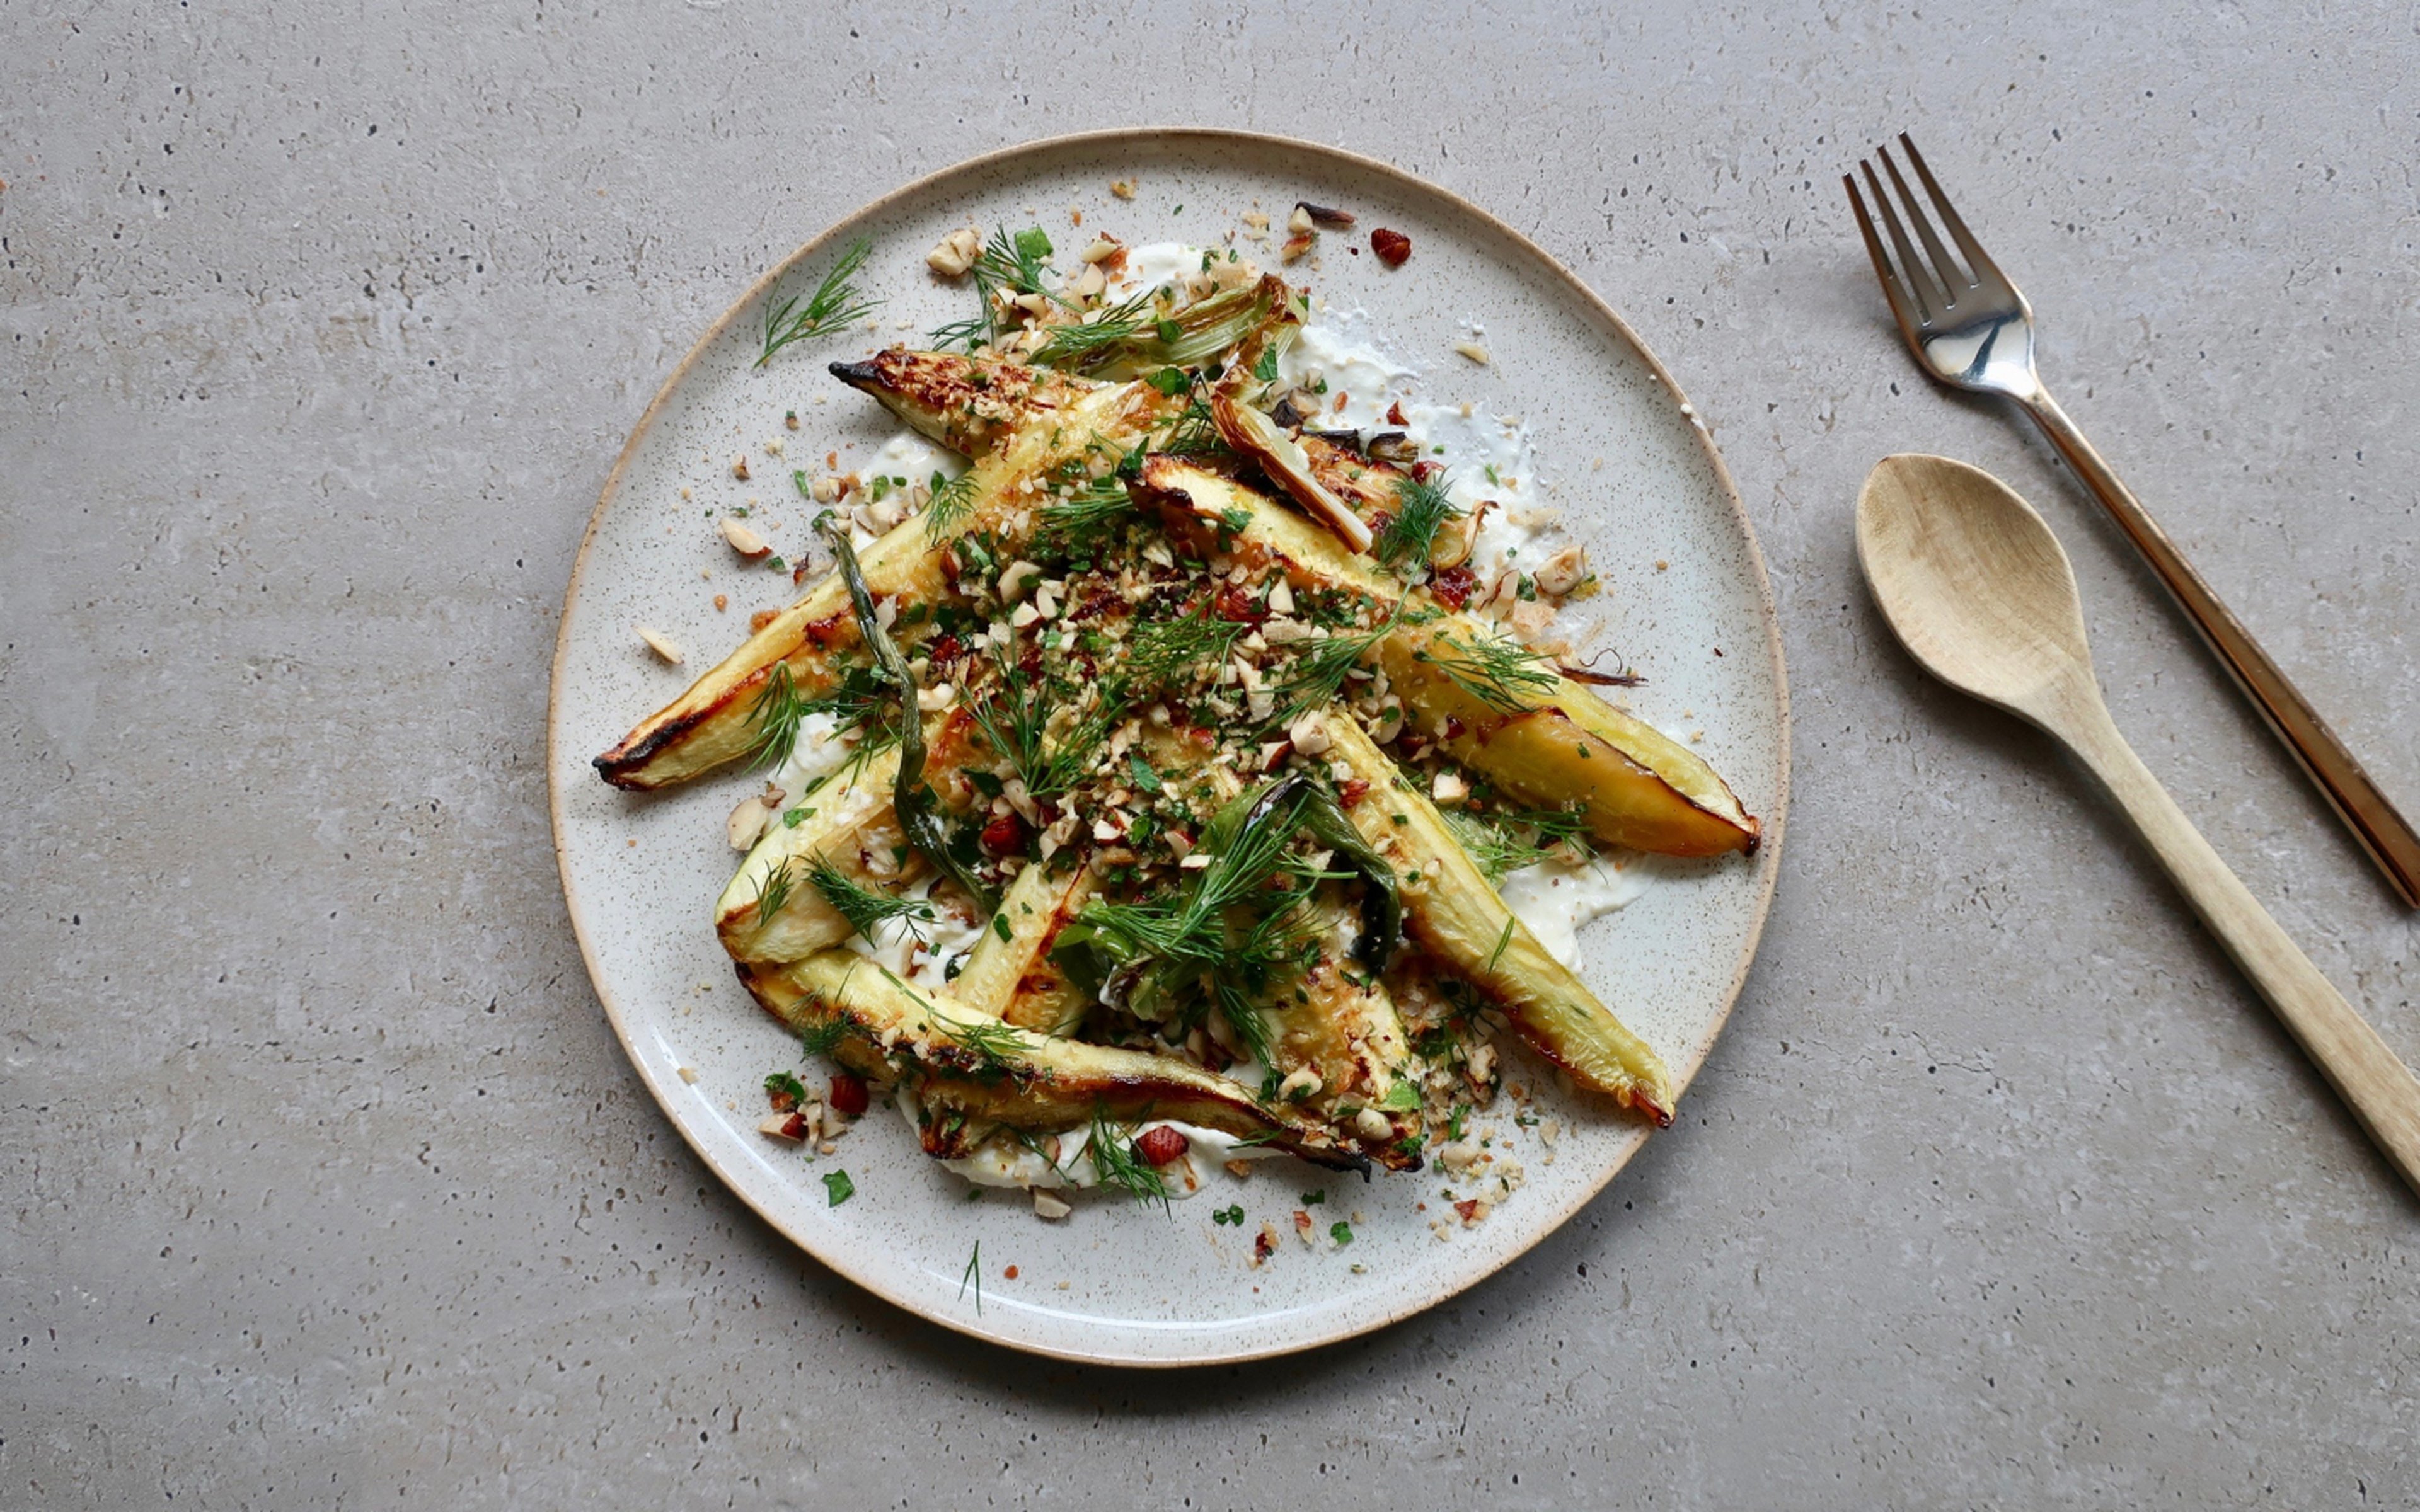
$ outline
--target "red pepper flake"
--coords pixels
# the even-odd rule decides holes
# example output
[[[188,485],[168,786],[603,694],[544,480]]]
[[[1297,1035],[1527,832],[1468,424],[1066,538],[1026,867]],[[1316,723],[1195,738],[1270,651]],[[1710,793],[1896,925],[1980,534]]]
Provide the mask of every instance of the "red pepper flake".
[[[1399,425],[1408,424],[1399,400],[1391,404],[1385,417],[1388,424]]]
[[[1467,567],[1459,565],[1439,570],[1432,579],[1431,594],[1450,609],[1459,610],[1465,608],[1475,587],[1475,576]]]
[[[838,1112],[853,1117],[865,1113],[871,1103],[866,1082],[853,1073],[836,1072],[830,1079],[829,1103]]]
[[[1457,717],[1449,716],[1446,720],[1446,728],[1445,738],[1449,740],[1458,739],[1465,733],[1466,727]]]
[[[1184,1155],[1189,1148],[1189,1142],[1181,1132],[1171,1127],[1162,1125],[1148,1130],[1135,1140],[1133,1148],[1138,1158],[1154,1166],[1165,1165]]]
[[[1356,808],[1371,790],[1372,785],[1368,780],[1351,777],[1338,785],[1338,795],[1341,806],[1347,810]]]
[[[1215,612],[1220,620],[1257,625],[1267,620],[1268,612],[1256,596],[1239,585],[1228,584],[1219,590],[1215,602]]]
[[[1409,237],[1392,229],[1381,227],[1373,231],[1371,238],[1372,250],[1385,265],[1390,268],[1401,267],[1407,259],[1412,250]]]
[[[803,1141],[808,1133],[807,1120],[802,1113],[793,1111],[781,1126],[782,1138]]]
[[[1432,461],[1423,460],[1415,464],[1412,471],[1415,480],[1423,484],[1433,484],[1442,477],[1445,470],[1442,465]]]
[[[985,825],[981,833],[980,843],[985,853],[995,857],[1022,853],[1025,845],[1025,828],[1020,819],[1015,813],[997,816]]]
[[[1475,1222],[1481,1200],[1476,1198],[1454,1201],[1453,1207],[1466,1225]]]
[[[1275,1235],[1270,1228],[1265,1227],[1256,1235],[1254,1244],[1254,1263],[1265,1262],[1275,1252]]]
[[[1005,1267],[1003,1273],[1003,1278],[1012,1281],[1017,1279],[1019,1274],[1019,1268],[1013,1263]]]

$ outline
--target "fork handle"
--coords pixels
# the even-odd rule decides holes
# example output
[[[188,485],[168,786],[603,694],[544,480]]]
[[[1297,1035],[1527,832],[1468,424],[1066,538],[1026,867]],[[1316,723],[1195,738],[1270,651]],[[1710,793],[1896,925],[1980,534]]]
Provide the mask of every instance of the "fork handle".
[[[2415,1191],[2420,1193],[2420,1081],[2324,976],[2221,859],[2117,730],[2096,693],[2082,700],[2059,731],[2109,789],[2188,901],[2361,1121],[2374,1142]]]
[[[2019,402],[2098,499],[2190,619],[2202,639],[2392,884],[2408,908],[2420,908],[2420,838],[2357,760],[2213,591],[2062,409],[2045,392]]]

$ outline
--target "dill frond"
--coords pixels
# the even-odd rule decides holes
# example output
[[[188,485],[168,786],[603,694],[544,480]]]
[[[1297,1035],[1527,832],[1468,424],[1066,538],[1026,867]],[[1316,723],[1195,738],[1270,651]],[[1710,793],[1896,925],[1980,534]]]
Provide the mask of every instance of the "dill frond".
[[[1500,883],[1511,873],[1557,856],[1585,858],[1593,852],[1588,842],[1587,815],[1583,810],[1549,810],[1482,815],[1458,809],[1445,811],[1443,816],[1457,841],[1492,885]]]
[[[1514,935],[1515,920],[1508,915],[1501,933],[1482,970],[1486,974],[1493,974]]]
[[[1129,663],[1141,684],[1156,687],[1174,687],[1197,670],[1206,666],[1214,669],[1227,660],[1248,626],[1243,622],[1218,619],[1206,602],[1194,612],[1177,619],[1147,622],[1139,626],[1129,640]]]
[[[1036,520],[1036,547],[1046,551],[1060,552],[1100,528],[1123,521],[1132,516],[1132,505],[1124,478],[1114,472],[1091,481],[1067,498],[1055,500],[1038,510]]]
[[[760,878],[755,902],[755,909],[758,927],[763,928],[779,913],[793,893],[795,883],[789,859],[785,858],[779,865]]]
[[[1032,363],[1081,372],[1100,356],[1135,339],[1139,333],[1156,329],[1157,289],[1147,289],[1119,305],[1101,311],[1083,322],[1052,327],[1047,340],[1031,355]]]
[[[923,927],[936,917],[929,903],[888,894],[870,889],[839,870],[829,858],[818,854],[809,862],[806,877],[830,906],[847,921],[856,933],[877,945],[876,932],[882,924],[894,920],[905,921],[911,933],[921,942],[928,938]]]
[[[797,341],[825,334],[869,316],[883,301],[862,298],[852,280],[871,252],[871,241],[861,238],[843,253],[802,308],[796,293],[767,308],[762,351],[755,366],[764,367],[778,351]]]
[[[800,1035],[801,1059],[830,1053],[855,1030],[854,1021],[837,1015],[806,1028]]]
[[[1205,401],[1194,399],[1171,421],[1156,449],[1169,455],[1187,456],[1218,453],[1227,450],[1226,443],[1217,428],[1212,410]]]
[[[1427,571],[1438,532],[1448,523],[1462,517],[1464,512],[1449,499],[1446,479],[1427,484],[1410,475],[1397,481],[1395,491],[1395,513],[1373,543],[1370,553],[1392,571],[1408,578]]]
[[[755,730],[750,764],[753,766],[778,766],[786,762],[795,749],[801,721],[814,709],[814,702],[800,696],[788,663],[777,662],[766,685],[752,704],[751,717]]]
[[[1272,727],[1288,725],[1306,712],[1325,707],[1337,697],[1352,670],[1394,628],[1401,612],[1400,606],[1386,620],[1364,631],[1335,633],[1312,642],[1294,661],[1277,688],[1276,708],[1269,722]]]
[[[1055,738],[1050,731],[1058,710],[1044,687],[1003,658],[999,685],[970,710],[979,731],[994,751],[1008,760],[1034,800],[1055,797],[1082,779],[1125,704],[1123,687],[1114,684],[1101,685],[1091,711],[1063,721]]]
[[[1132,1152],[1133,1130],[1118,1128],[1108,1120],[1105,1108],[1096,1103],[1093,1114],[1087,1154],[1102,1184],[1118,1187],[1139,1200],[1157,1201],[1172,1214],[1171,1193],[1160,1173]]]
[[[954,478],[946,479],[937,471],[933,476],[930,495],[922,516],[926,542],[938,546],[954,534],[971,512],[978,486],[975,470],[970,467]]]
[[[1439,633],[1431,648],[1419,653],[1419,657],[1431,663],[1459,687],[1492,708],[1509,714],[1528,711],[1557,689],[1559,680],[1553,661],[1504,634],[1480,631],[1465,641],[1450,632]]]
[[[1011,235],[1004,226],[996,228],[970,270],[978,300],[978,311],[972,317],[944,325],[932,332],[932,344],[940,350],[958,344],[971,350],[1008,333],[1001,314],[1005,297],[1046,292],[1041,282],[1053,251],[1047,234],[1035,226]]]

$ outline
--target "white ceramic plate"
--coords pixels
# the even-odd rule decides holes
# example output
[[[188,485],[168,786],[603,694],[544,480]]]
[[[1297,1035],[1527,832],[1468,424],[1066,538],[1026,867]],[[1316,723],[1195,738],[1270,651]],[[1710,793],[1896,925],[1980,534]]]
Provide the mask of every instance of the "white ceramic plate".
[[[1319,267],[1284,270],[1338,306],[1367,305],[1385,339],[1421,369],[1429,395],[1519,417],[1608,592],[1589,604],[1647,682],[1628,702],[1666,728],[1691,732],[1766,829],[1757,856],[1680,867],[1587,933],[1589,980],[1667,1058],[1684,1089],[1726,1019],[1753,953],[1775,882],[1788,785],[1788,703],[1771,594],[1752,532],[1716,451],[1667,374],[1608,306],[1533,243],[1468,203],[1384,164],[1309,144],[1233,132],[1156,130],[1060,138],[982,158],[909,185],[843,221],[761,280],[699,340],[647,409],[608,477],[566,594],[550,714],[550,783],[561,876],[594,984],[637,1071],[698,1155],[768,1221],[827,1264],[887,1300],[961,1332],[1065,1359],[1166,1365],[1264,1357],[1352,1335],[1411,1315],[1491,1275],[1595,1197],[1648,1136],[1638,1119],[1556,1091],[1531,1063],[1512,1074],[1545,1086],[1539,1111],[1562,1124],[1551,1165],[1534,1130],[1512,1130],[1528,1183],[1478,1227],[1432,1229],[1447,1210],[1441,1171],[1361,1181],[1272,1160],[1243,1182],[1214,1171],[1206,1196],[1163,1211],[1094,1195],[1063,1225],[1042,1224],[1017,1192],[981,1197],[922,1156],[905,1125],[880,1108],[818,1161],[759,1135],[765,1074],[798,1063],[795,1042],[737,987],[710,924],[712,902],[734,868],[722,819],[750,783],[737,773],[648,798],[607,788],[588,761],[740,640],[750,610],[787,600],[787,577],[739,565],[705,513],[759,496],[781,549],[806,539],[807,513],[760,444],[776,437],[811,471],[830,449],[862,457],[896,426],[824,370],[963,315],[970,295],[927,274],[922,255],[954,226],[1043,224],[1065,250],[1103,229],[1127,241],[1217,241],[1256,206],[1280,223],[1297,198],[1349,208],[1361,218],[1356,233],[1323,235]],[[833,255],[861,235],[875,244],[861,285],[885,300],[880,327],[795,347],[756,369],[765,301],[818,277]],[[1316,1189],[1317,1249],[1288,1240],[1264,1266],[1248,1264],[1260,1223],[1290,1224],[1302,1192]],[[1366,250],[1367,232],[1382,225],[1409,235],[1412,259],[1388,271]],[[688,650],[684,669],[662,667],[634,636],[645,623]],[[1479,369],[1451,349],[1481,323],[1494,364]],[[832,1208],[820,1176],[845,1166],[857,1196]],[[1243,1227],[1214,1226],[1212,1212],[1234,1203],[1249,1214]],[[1350,1219],[1351,1245],[1328,1248],[1328,1225]],[[754,457],[754,481],[735,480],[731,460]],[[965,1275],[981,1242],[981,1296]],[[1112,179],[1136,180],[1133,201],[1113,198]]]

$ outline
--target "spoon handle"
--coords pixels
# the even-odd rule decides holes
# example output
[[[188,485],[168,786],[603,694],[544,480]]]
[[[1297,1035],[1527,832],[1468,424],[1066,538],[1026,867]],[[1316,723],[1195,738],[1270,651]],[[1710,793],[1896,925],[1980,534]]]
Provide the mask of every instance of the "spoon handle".
[[[2219,856],[2129,746],[2095,698],[2088,717],[2071,721],[2070,733],[2080,755],[2107,786],[2193,906],[2355,1113],[2378,1147],[2420,1193],[2420,1082],[2267,912]]]
[[[2162,582],[2244,694],[2288,748],[2409,907],[2420,908],[2420,833],[2407,821],[2345,745],[2211,588],[2055,401],[2045,393],[2020,402],[2061,455],[2095,495]]]

